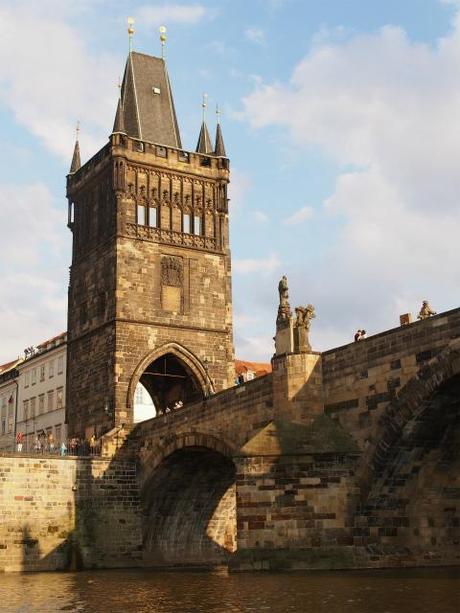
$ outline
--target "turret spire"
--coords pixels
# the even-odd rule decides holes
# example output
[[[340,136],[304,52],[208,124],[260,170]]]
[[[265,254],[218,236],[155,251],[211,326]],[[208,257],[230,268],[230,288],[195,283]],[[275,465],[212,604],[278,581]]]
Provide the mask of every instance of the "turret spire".
[[[218,105],[216,105],[216,111],[217,123],[216,132],[215,145],[214,154],[219,157],[226,157],[225,145],[224,144],[222,132],[220,124],[220,113]]]
[[[73,174],[79,170],[81,166],[81,158],[80,154],[79,139],[80,123],[81,122],[77,121],[76,130],[76,138],[73,155],[71,164],[69,174]]]
[[[208,129],[206,123],[207,94],[203,94],[202,107],[202,123],[201,127],[198,141],[196,149],[196,152],[204,154],[212,153],[212,148],[211,141]]]
[[[119,96],[114,124],[112,133],[119,133],[126,134],[124,122],[124,115],[122,106],[121,91],[121,84],[120,79],[118,84],[119,92]]]

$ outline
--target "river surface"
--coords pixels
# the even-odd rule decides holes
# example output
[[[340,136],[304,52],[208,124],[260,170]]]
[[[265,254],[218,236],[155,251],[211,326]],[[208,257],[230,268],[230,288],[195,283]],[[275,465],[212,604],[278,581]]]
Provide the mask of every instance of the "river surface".
[[[229,574],[223,570],[208,572],[161,572],[138,570],[122,570],[64,573],[0,574],[0,611],[9,613],[50,612],[60,611],[92,613],[231,613],[235,612],[278,613],[460,613],[459,581],[460,569],[430,569],[406,570],[291,573]]]

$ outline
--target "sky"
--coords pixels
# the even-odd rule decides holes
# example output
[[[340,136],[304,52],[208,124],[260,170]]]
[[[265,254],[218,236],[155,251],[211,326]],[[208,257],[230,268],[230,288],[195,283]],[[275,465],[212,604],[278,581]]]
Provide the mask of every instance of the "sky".
[[[208,0],[164,2],[89,0],[0,0],[0,134],[0,364],[23,354],[23,350],[65,330],[71,235],[66,226],[65,178],[70,164],[77,120],[81,122],[80,143],[84,162],[106,143],[111,130],[128,47],[126,18],[135,17],[134,50],[159,56],[158,26],[167,26],[166,55],[184,147],[194,150],[199,133],[202,92],[208,93],[208,126],[215,131],[214,106],[219,103],[226,150],[231,162],[230,210],[235,348],[238,358],[268,361],[272,355],[280,276],[288,276],[291,307],[313,303],[317,314],[311,330],[312,349],[321,351],[350,342],[356,329],[365,328],[369,335],[397,326],[400,313],[417,313],[424,298],[439,312],[460,306],[460,0],[321,0]]]

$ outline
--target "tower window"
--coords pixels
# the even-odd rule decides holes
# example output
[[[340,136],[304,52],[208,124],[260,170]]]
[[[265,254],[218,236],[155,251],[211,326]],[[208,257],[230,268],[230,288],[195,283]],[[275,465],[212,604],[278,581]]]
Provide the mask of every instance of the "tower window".
[[[157,227],[157,209],[154,207],[149,207],[149,226],[152,227]]]
[[[190,233],[191,231],[191,218],[190,214],[186,213],[183,214],[183,218],[182,231],[185,233]]]
[[[194,216],[194,234],[197,235],[201,235],[202,233],[202,220],[200,216]]]
[[[146,211],[144,206],[138,205],[137,208],[137,224],[140,225],[146,225]]]

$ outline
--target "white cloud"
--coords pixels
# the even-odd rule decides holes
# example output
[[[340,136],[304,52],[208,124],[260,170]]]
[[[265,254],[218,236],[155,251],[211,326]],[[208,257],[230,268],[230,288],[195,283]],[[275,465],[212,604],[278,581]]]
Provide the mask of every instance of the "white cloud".
[[[355,327],[362,325],[375,331],[397,325],[400,312],[418,309],[422,298],[429,298],[437,311],[458,306],[460,299],[460,240],[460,174],[457,167],[460,156],[460,80],[460,19],[456,16],[452,32],[433,46],[412,42],[400,28],[386,27],[371,35],[357,35],[343,42],[317,44],[296,67],[289,83],[260,84],[243,102],[246,119],[257,129],[276,124],[285,127],[292,142],[299,147],[317,145],[343,168],[326,203],[326,210],[343,223],[337,240],[315,265],[316,275],[310,273],[307,299],[316,303],[320,320],[314,326],[328,326],[328,339],[349,340]],[[299,286],[306,270],[301,264],[290,276]],[[326,269],[328,283],[323,282]]]
[[[265,37],[265,33],[262,29],[254,27],[249,27],[244,31],[245,36],[249,41],[259,45],[264,45],[266,41]]]
[[[266,336],[243,335],[236,338],[237,344],[237,351],[236,358],[239,359],[269,363],[274,353],[274,343],[272,339]]]
[[[105,54],[91,55],[77,31],[65,19],[69,17],[70,3],[64,2],[48,13],[37,10],[36,3],[23,1],[18,5],[11,3],[3,3],[0,9],[0,21],[8,25],[0,40],[0,56],[2,60],[2,70],[0,76],[0,102],[10,109],[16,120],[42,141],[47,148],[70,162],[77,118],[82,122],[81,138],[83,155],[86,151],[94,152],[106,142],[111,129],[110,118],[115,114],[116,89],[115,84],[121,67],[120,60]]]
[[[232,214],[238,213],[243,207],[246,201],[247,195],[251,188],[252,182],[250,176],[237,168],[233,168],[231,174],[231,179],[228,193],[230,201],[230,210]]]
[[[261,211],[254,211],[253,215],[256,222],[261,223],[266,223],[268,220],[269,219],[267,214]]]
[[[280,267],[281,263],[277,255],[273,253],[269,257],[263,258],[246,259],[234,260],[233,265],[233,269],[236,273],[243,274],[248,274],[259,273],[263,275],[269,275]]]
[[[65,329],[67,268],[70,257],[68,253],[71,238],[65,239],[66,216],[64,211],[55,208],[51,194],[43,184],[28,185],[0,185],[0,257],[5,269],[0,286],[0,363],[20,355],[24,347],[41,342]]]
[[[304,206],[285,219],[284,222],[285,225],[294,225],[299,224],[306,220],[311,218],[314,214],[314,209],[309,206]]]
[[[180,23],[195,24],[201,21],[206,17],[211,17],[214,13],[203,6],[199,4],[164,4],[160,6],[154,6],[146,5],[139,8],[136,12],[136,27],[141,27],[163,25],[168,25],[168,23]]]

